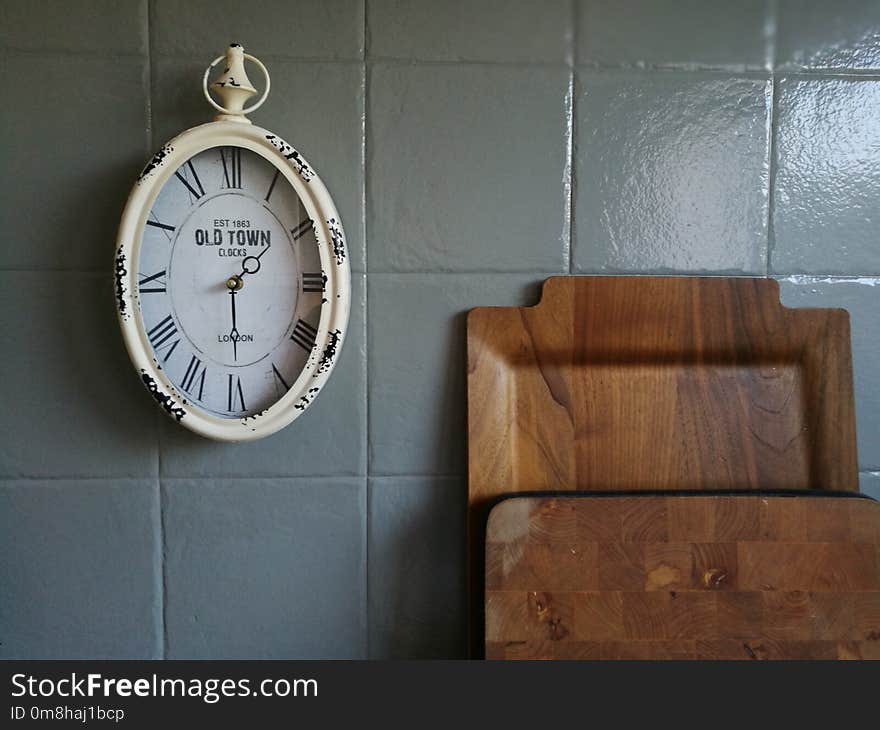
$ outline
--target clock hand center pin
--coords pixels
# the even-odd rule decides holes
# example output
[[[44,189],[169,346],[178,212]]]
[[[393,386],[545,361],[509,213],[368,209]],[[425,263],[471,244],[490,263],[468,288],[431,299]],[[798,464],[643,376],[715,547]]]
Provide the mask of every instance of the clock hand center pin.
[[[228,278],[225,285],[232,291],[237,291],[242,289],[244,281],[243,278],[246,274],[255,274],[261,269],[261,263],[260,259],[270,247],[268,244],[258,256],[247,256],[241,261],[242,270],[240,274],[235,274]]]

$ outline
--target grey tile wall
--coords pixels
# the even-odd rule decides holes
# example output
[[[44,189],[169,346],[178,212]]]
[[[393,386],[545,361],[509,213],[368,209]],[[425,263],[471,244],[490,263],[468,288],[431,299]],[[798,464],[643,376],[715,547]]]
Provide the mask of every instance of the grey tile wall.
[[[99,241],[114,241],[118,220],[108,215],[96,215],[97,211],[121,210],[127,198],[129,188],[147,153],[147,58],[29,52],[4,54],[4,78],[16,106],[0,115],[0,133],[7,142],[3,143],[2,162],[8,183],[4,186],[2,224],[9,241],[0,252],[0,263],[4,268],[51,270],[106,270],[113,251],[95,244]]]
[[[565,184],[568,71],[564,67],[493,65],[420,65],[375,63],[369,69],[370,98],[367,119],[367,225],[370,235],[369,271],[382,272],[443,271],[561,271],[566,267],[567,235]]]
[[[689,69],[700,68],[714,68],[735,70],[762,69],[767,66],[768,50],[766,27],[770,19],[765,0],[638,0],[577,0],[578,63],[602,66],[628,66]]]
[[[244,479],[163,480],[166,601],[165,605],[166,657],[171,658],[363,658],[366,654],[366,485],[364,479]]]
[[[369,454],[371,475],[462,475],[465,471],[466,422],[465,415],[465,384],[466,370],[465,321],[467,308],[481,305],[522,305],[536,303],[540,276],[467,274],[457,275],[420,274],[403,276],[370,274],[368,301],[370,310],[369,333]]]
[[[376,477],[369,480],[368,518],[369,572],[370,658],[464,658],[466,631],[465,611],[466,579],[462,566],[465,562],[465,523],[466,481],[464,477]]]
[[[4,176],[1,199],[0,300],[8,322],[0,476],[0,657],[452,657],[464,654],[464,314],[471,306],[533,303],[541,280],[550,274],[652,272],[777,276],[789,306],[843,306],[851,310],[862,489],[880,498],[880,383],[877,373],[880,312],[880,145],[880,15],[877,2],[554,0],[509,2],[357,0],[211,0],[7,0],[0,5],[0,52],[10,99],[0,119]],[[210,116],[198,90],[203,67],[234,40],[268,62],[274,91],[255,119],[301,147],[329,187],[341,211],[354,256],[353,329],[329,389],[295,425],[262,442],[225,448],[183,432],[156,409],[128,365],[113,316],[110,263],[118,218],[132,180],[153,147]]]
[[[0,610],[0,656],[4,659],[161,658],[163,637],[161,608],[162,580],[159,495],[156,480],[96,479],[56,479],[48,480],[0,480]]]
[[[681,73],[579,69],[576,103],[575,220],[574,271],[586,273],[669,272],[764,274],[766,267],[770,156],[769,135],[772,89],[766,77],[737,77],[699,72]]]
[[[778,79],[776,167],[771,268],[775,272],[880,274],[880,247],[877,243],[877,222],[880,218],[880,150],[877,120],[880,116],[880,79],[861,77],[783,76]]]
[[[872,472],[864,472],[860,473],[860,488],[862,492],[876,499],[880,500],[880,471],[876,471]]]
[[[414,60],[542,63],[563,63],[569,58],[572,36],[570,0],[545,0],[541,3],[530,0],[485,0],[478,2],[463,0],[449,0],[439,3],[432,0],[370,0],[368,4],[367,25],[370,58]]]
[[[776,58],[779,67],[786,70],[834,70],[848,73],[880,70],[880,45],[878,41],[878,28],[880,24],[880,5],[872,0],[836,0],[832,2],[820,2],[816,0],[778,0],[778,21]]]

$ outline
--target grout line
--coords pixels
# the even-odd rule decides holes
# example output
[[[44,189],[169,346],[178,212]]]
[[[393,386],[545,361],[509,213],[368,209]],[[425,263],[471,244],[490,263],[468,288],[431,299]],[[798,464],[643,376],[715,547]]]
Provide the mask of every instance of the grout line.
[[[162,633],[161,658],[166,659],[168,655],[168,648],[169,642],[167,628],[167,577],[166,554],[167,549],[165,520],[166,520],[164,493],[162,481],[162,446],[160,432],[162,424],[156,417],[154,435],[156,447],[157,461],[157,477],[160,519],[159,524],[159,536],[161,579],[161,629]],[[146,5],[147,63],[147,155],[151,154],[154,147],[153,100],[154,92],[153,45],[154,45],[151,21],[153,0],[147,0]],[[162,416],[160,412],[155,416]]]
[[[570,0],[569,13],[569,27],[570,31],[567,35],[566,41],[567,41],[566,57],[567,63],[570,67],[574,67],[577,62],[579,46],[579,36],[578,32],[580,17],[580,10],[578,0]]]
[[[770,82],[770,106],[768,113],[767,145],[768,157],[767,173],[768,177],[768,187],[765,239],[766,248],[764,257],[765,271],[765,276],[770,276],[772,256],[775,245],[774,212],[776,173],[777,169],[776,158],[777,139],[776,126],[777,85],[775,75],[771,73]]]
[[[475,59],[449,59],[407,58],[376,56],[368,56],[366,63],[371,66],[375,65],[396,66],[404,67],[409,66],[433,66],[438,67],[461,66],[484,66],[516,69],[533,68],[566,68],[571,65],[568,58],[550,61],[540,60],[511,61],[505,60]]]
[[[82,481],[97,482],[139,482],[152,481],[158,478],[156,475],[142,476],[80,476],[66,474],[62,475],[32,476],[34,475],[6,475],[0,476],[0,484],[5,483],[29,481],[48,482],[57,482],[61,481],[78,482]]]
[[[364,512],[365,516],[364,527],[364,599],[364,659],[370,659],[370,639],[370,569],[370,513],[372,482],[370,476],[364,477],[365,483]]]
[[[5,266],[0,266],[0,271],[14,273],[52,273],[100,275],[107,276],[107,267],[84,268],[35,267]]]
[[[564,269],[549,270],[545,271],[529,270],[440,270],[418,269],[420,270],[392,271],[383,270],[364,272],[371,276],[487,276],[527,276],[546,277],[563,275],[567,273]]]
[[[83,59],[116,61],[142,59],[148,56],[146,52],[103,51],[79,50],[56,48],[29,48],[13,46],[3,46],[0,50],[0,56],[23,56],[55,58],[79,58]]]
[[[777,0],[768,0],[765,10],[764,34],[765,50],[765,65],[770,75],[770,107],[768,113],[767,145],[768,157],[767,172],[768,176],[766,224],[765,235],[765,276],[769,277],[771,270],[772,252],[775,244],[774,223],[774,213],[776,170],[776,150],[777,142],[776,127],[777,81],[775,73],[778,24],[778,7]]]
[[[817,78],[830,78],[880,80],[880,68],[813,68],[778,66],[771,71],[763,66],[739,65],[719,66],[692,64],[651,64],[629,63],[611,64],[575,61],[575,66],[599,72],[610,71],[621,71],[696,74],[702,73],[740,77],[755,77],[770,73]],[[349,65],[376,64],[402,66],[492,66],[505,68],[561,68],[570,66],[566,59],[550,61],[535,60],[519,61],[462,59],[448,60],[420,58],[370,57],[301,56],[272,53],[261,53],[259,57],[266,62],[279,63],[284,62]],[[143,58],[150,54],[132,53],[96,52],[81,50],[75,51],[60,49],[36,49],[8,46],[0,48],[0,56],[68,57],[111,61]],[[195,60],[204,59],[202,54],[176,52],[161,54],[164,59]]]
[[[780,281],[801,285],[804,284],[859,284],[869,286],[880,286],[880,276],[838,275],[810,274],[793,274],[784,276],[778,275],[773,277]]]
[[[153,525],[156,541],[153,550],[153,563],[154,573],[152,581],[158,600],[153,602],[152,607],[154,626],[157,631],[153,641],[154,658],[165,659],[165,619],[164,586],[165,579],[164,564],[164,545],[161,502],[161,482],[157,476],[153,481],[154,496],[156,511]]]
[[[429,479],[444,480],[456,480],[467,479],[467,474],[464,472],[456,474],[446,473],[424,473],[408,472],[403,474],[385,473],[370,474],[368,480],[392,479],[401,480],[407,479],[412,480],[425,480]]]
[[[768,0],[766,7],[764,27],[765,55],[765,66],[767,71],[773,73],[776,67],[776,57],[778,22],[778,5],[777,0]]]
[[[369,278],[365,272],[363,278],[364,334],[364,384],[365,418],[364,436],[365,448],[365,465],[364,550],[364,659],[370,659],[370,549],[370,497],[371,483],[369,475],[371,470],[370,429],[370,401],[369,392],[370,374],[369,357],[370,353],[369,338]],[[369,86],[370,76],[367,65],[369,50],[368,0],[363,1],[363,62],[362,71],[363,93],[361,124],[362,207],[361,216],[364,260],[363,265],[364,271],[369,272],[369,251],[367,229],[367,116],[369,105]]]
[[[773,73],[789,77],[800,77],[816,79],[828,78],[835,79],[858,79],[877,80],[880,76],[880,70],[874,69],[826,69],[818,68],[814,69],[802,68],[791,68],[783,66],[778,66],[773,71]]]
[[[168,589],[166,521],[164,486],[161,478],[158,478],[158,485],[160,512],[160,541],[161,573],[161,588],[162,600],[161,613],[162,635],[162,659],[167,659],[169,652],[169,637],[167,628],[168,604],[167,599]]]
[[[352,271],[353,276],[484,276],[524,276],[547,277],[565,275],[565,270],[514,270],[480,269],[444,270],[415,269],[402,271],[381,270],[377,271]],[[755,277],[763,274],[735,272],[721,272],[701,270],[690,271],[686,270],[610,270],[604,271],[582,272],[586,276],[694,276],[709,277],[714,276],[737,277]],[[835,272],[787,273],[782,270],[770,274],[771,278],[794,280],[792,277],[803,279],[830,279],[833,283],[838,281],[851,281],[855,279],[868,279],[872,280],[880,278],[880,273],[845,273]],[[67,269],[28,267],[8,267],[0,266],[0,273],[63,274],[98,276],[106,276],[106,269]]]
[[[225,480],[240,482],[246,481],[276,480],[297,482],[348,481],[367,478],[368,474],[349,474],[302,475],[292,476],[285,474],[266,474],[255,476],[231,475],[233,476],[203,475],[158,477],[154,475],[137,477],[133,476],[73,476],[69,475],[41,476],[0,476],[0,484],[25,481],[54,482],[64,481],[75,482],[81,481],[98,482],[144,482],[158,479],[163,483],[179,481],[198,481],[215,482]],[[401,478],[424,479],[429,478],[452,479],[464,478],[465,474],[439,473],[408,473],[403,474],[383,473],[369,475],[369,478]],[[164,414],[160,413],[161,418],[168,418]]]
[[[574,69],[569,69],[568,84],[564,105],[565,123],[564,139],[565,151],[565,161],[563,173],[563,207],[563,253],[568,274],[573,272],[573,249],[574,245],[573,236],[573,174],[574,162],[573,155],[574,147],[573,143],[574,133]]]
[[[369,55],[368,51],[369,39],[368,12],[368,0],[363,0],[362,5],[362,54],[361,61],[366,64]]]
[[[580,37],[578,31],[580,23],[580,7],[577,0],[572,0],[570,10],[571,33],[569,58],[570,66],[568,83],[567,116],[567,126],[565,143],[567,161],[566,180],[564,186],[566,198],[565,202],[567,223],[567,269],[570,276],[574,271],[574,254],[576,230],[574,220],[574,199],[576,187],[576,180],[574,156],[576,151],[575,139],[575,121],[577,106],[575,94],[575,72],[579,49]]]
[[[152,4],[152,0],[147,0],[145,5],[146,9],[145,23],[147,39],[146,69],[147,101],[147,147],[146,154],[150,155],[153,151],[153,45],[151,24]]]

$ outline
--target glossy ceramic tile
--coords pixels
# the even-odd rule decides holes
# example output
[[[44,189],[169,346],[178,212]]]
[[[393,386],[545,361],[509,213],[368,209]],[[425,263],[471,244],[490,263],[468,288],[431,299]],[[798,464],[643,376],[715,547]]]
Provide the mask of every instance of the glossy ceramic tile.
[[[54,480],[0,481],[0,631],[0,659],[156,659],[162,656],[162,612],[158,483],[154,480]]]
[[[363,135],[364,71],[359,64],[287,61],[275,59],[267,62],[272,78],[272,88],[267,101],[253,116],[252,121],[279,135],[301,152],[321,178],[333,198],[343,222],[354,271],[363,271],[365,258],[363,221],[364,209]],[[152,92],[153,146],[157,149],[167,140],[187,129],[212,120],[214,113],[202,96],[200,82],[206,64],[204,58],[161,58],[154,61]]]
[[[567,271],[568,232],[565,199],[567,70],[562,67],[510,67],[494,65],[378,65],[370,67],[367,121],[367,228],[370,238],[369,271]]]
[[[587,273],[668,272],[763,274],[765,270],[769,181],[769,151],[768,132],[771,92],[769,80],[700,73],[605,71],[578,70],[575,115],[575,140],[574,271]]]
[[[9,328],[0,476],[0,651],[0,657],[115,657],[176,657],[459,657],[464,650],[465,315],[472,306],[534,304],[540,282],[553,272],[630,273],[764,274],[768,256],[790,306],[845,306],[851,313],[862,490],[880,498],[880,304],[878,222],[880,218],[880,4],[875,0],[821,2],[790,0],[448,0],[259,0],[0,0],[0,56],[10,102],[0,120],[4,176],[0,206],[0,298]],[[194,436],[162,415],[128,363],[114,315],[111,269],[118,222],[134,178],[156,145],[213,115],[199,89],[203,69],[234,40],[265,60],[274,90],[253,119],[294,143],[317,169],[341,211],[355,272],[352,327],[338,368],[316,404],[290,427],[263,442],[223,446]],[[164,479],[167,633],[162,633],[159,479]],[[776,67],[775,158],[770,154],[771,66]]]
[[[862,472],[860,475],[860,490],[865,494],[875,499],[880,500],[880,471],[873,472]]]
[[[466,355],[465,327],[467,310],[480,305],[523,305],[537,303],[541,276],[515,275],[370,275],[368,296],[370,311],[368,327],[369,357],[369,450],[371,475],[437,474],[444,475],[463,474],[465,469],[466,423],[465,413]]]
[[[770,21],[768,0],[602,0],[577,0],[578,19],[577,32],[579,62],[610,66],[646,66],[687,68],[762,69],[768,66],[771,39],[767,26]]]
[[[876,366],[880,359],[880,280],[865,277],[846,280],[827,277],[790,277],[781,279],[781,298],[784,305],[803,307],[840,307],[849,310],[852,343],[859,465],[862,470],[880,470],[880,369]]]
[[[776,117],[776,168],[773,203],[773,234],[770,259],[772,272],[784,273],[880,274],[880,247],[877,243],[877,222],[880,217],[880,114],[880,80],[863,78],[814,78],[794,76],[780,78]]]
[[[365,284],[363,275],[354,275],[353,280],[350,325],[339,362],[325,388],[309,409],[291,425],[270,437],[253,442],[230,444],[215,442],[192,433],[161,413],[161,468],[163,476],[188,477],[267,477],[323,475],[366,475],[367,422],[366,415]]]
[[[0,273],[0,308],[7,313],[6,337],[15,344],[15,356],[6,359],[3,383],[5,406],[0,416],[4,437],[0,443],[0,478],[35,477],[130,477],[157,476],[156,430],[158,410],[127,358],[117,321],[109,267],[106,274],[7,271]]]
[[[572,9],[570,0],[448,0],[441,2],[430,0],[371,0],[367,4],[368,50],[370,58],[388,58],[457,61],[526,62],[563,62],[569,57],[572,40],[571,18]]]
[[[366,479],[215,480],[168,480],[163,482],[165,557],[167,657],[174,659],[257,659],[364,658],[366,651]]]
[[[371,478],[369,490],[369,599],[370,659],[466,658],[466,624],[465,525],[466,486],[464,478]]]
[[[7,242],[0,250],[0,268],[70,269],[111,271],[119,218],[134,181],[143,164],[147,149],[146,58],[107,59],[58,55],[14,54],[2,59],[6,89],[15,106],[0,117],[0,133],[5,141],[0,156],[5,173],[0,190],[0,217]]]
[[[778,0],[776,58],[778,67],[793,70],[809,70],[824,69],[848,71],[880,70],[880,5],[874,0],[836,0],[829,2],[794,0]]]
[[[0,47],[40,52],[91,53],[106,55],[146,55],[148,45],[147,16],[148,0],[14,0],[4,0],[0,5]]]
[[[234,42],[244,45],[245,50],[264,60],[267,55],[305,58],[359,59],[363,57],[363,0],[298,0],[295,4],[284,0],[263,0],[258,3],[233,0],[152,0],[150,33],[154,52],[158,54],[195,54],[208,60],[222,53],[227,44]]]

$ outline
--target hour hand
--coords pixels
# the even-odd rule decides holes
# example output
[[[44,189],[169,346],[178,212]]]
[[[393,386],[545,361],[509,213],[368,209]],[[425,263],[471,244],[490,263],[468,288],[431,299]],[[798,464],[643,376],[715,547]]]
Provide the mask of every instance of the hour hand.
[[[237,362],[237,342],[239,334],[237,329],[236,318],[236,311],[235,298],[237,291],[234,289],[230,289],[231,309],[232,328],[230,332],[230,337],[233,347],[234,358]]]

